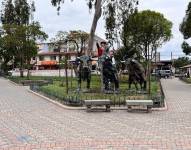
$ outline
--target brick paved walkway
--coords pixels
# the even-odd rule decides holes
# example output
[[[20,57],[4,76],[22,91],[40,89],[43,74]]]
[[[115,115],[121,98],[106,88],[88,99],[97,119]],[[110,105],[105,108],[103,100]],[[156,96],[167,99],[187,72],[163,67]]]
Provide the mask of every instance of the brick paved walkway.
[[[168,111],[155,111],[149,114],[145,113],[130,113],[120,110],[113,111],[109,113],[102,112],[88,113],[78,110],[66,110],[50,103],[43,99],[27,92],[25,88],[16,86],[10,83],[6,80],[0,78],[0,150],[22,150],[37,149],[44,150],[48,149],[61,150],[98,150],[102,149],[107,150],[139,150],[156,149],[191,150],[191,85],[187,85],[181,82],[177,79],[168,79],[162,81],[167,98],[168,107]]]

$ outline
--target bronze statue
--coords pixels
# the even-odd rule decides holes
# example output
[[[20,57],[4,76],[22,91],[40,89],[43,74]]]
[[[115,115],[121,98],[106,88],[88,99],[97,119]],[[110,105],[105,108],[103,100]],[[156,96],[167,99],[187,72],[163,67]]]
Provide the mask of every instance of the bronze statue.
[[[102,55],[102,58],[101,56],[99,60],[100,62],[98,63],[102,64],[102,70],[101,70],[103,75],[104,91],[107,93],[112,90],[115,92],[119,92],[119,82],[118,78],[117,71],[116,67],[112,64],[112,57],[107,55]],[[109,86],[110,83],[114,83],[115,86],[114,89],[111,89]]]
[[[136,60],[132,58],[130,58],[125,61],[128,69],[129,78],[128,83],[129,81],[129,89],[131,89],[132,82],[135,86],[136,90],[138,90],[137,82],[138,84],[139,82],[141,89],[142,90],[146,90],[146,86],[145,71],[141,63],[140,63]]]
[[[83,55],[84,56],[77,57],[76,62],[77,67],[75,73],[76,71],[76,73],[78,80],[78,90],[81,90],[81,85],[83,79],[83,81],[87,81],[87,83],[86,88],[89,89],[90,89],[91,75],[91,69],[89,63],[91,62],[91,58],[89,56]]]

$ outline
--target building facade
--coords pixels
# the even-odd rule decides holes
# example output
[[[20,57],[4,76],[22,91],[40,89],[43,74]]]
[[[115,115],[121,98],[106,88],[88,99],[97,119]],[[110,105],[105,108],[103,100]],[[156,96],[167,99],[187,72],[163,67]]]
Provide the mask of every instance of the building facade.
[[[74,43],[64,43],[59,46],[59,48],[52,43],[41,43],[37,44],[38,48],[38,52],[37,56],[31,59],[31,64],[35,64],[33,65],[33,69],[39,70],[50,69],[58,69],[60,65],[67,56],[68,61],[69,60],[75,60],[78,55],[78,53],[81,49],[80,40],[76,40],[76,41],[78,45],[78,50]],[[93,56],[97,56],[97,50],[96,43],[100,43],[105,40],[95,35],[94,39],[93,48]],[[88,39],[85,43],[85,47],[86,49],[88,45]],[[83,51],[82,49],[82,54],[84,54],[85,49]]]

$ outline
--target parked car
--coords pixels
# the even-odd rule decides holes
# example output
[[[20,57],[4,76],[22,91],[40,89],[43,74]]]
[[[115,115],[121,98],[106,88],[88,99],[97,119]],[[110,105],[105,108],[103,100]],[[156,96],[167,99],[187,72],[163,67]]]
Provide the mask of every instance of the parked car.
[[[172,71],[170,70],[159,70],[159,76],[163,78],[168,78],[172,76]]]

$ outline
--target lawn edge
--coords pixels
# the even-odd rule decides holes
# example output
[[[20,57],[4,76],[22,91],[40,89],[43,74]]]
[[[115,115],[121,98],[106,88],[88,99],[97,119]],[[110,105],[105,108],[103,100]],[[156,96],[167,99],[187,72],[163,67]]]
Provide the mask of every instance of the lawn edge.
[[[43,95],[33,91],[29,89],[27,89],[28,91],[29,92],[46,100],[49,102],[54,104],[65,109],[72,110],[86,110],[86,107],[75,107],[67,106],[63,104],[61,104],[61,103],[54,100]],[[161,108],[152,108],[152,111],[164,111],[168,110],[167,104],[165,100],[165,104],[164,104],[165,106]],[[111,107],[111,110],[127,110],[127,107]]]

